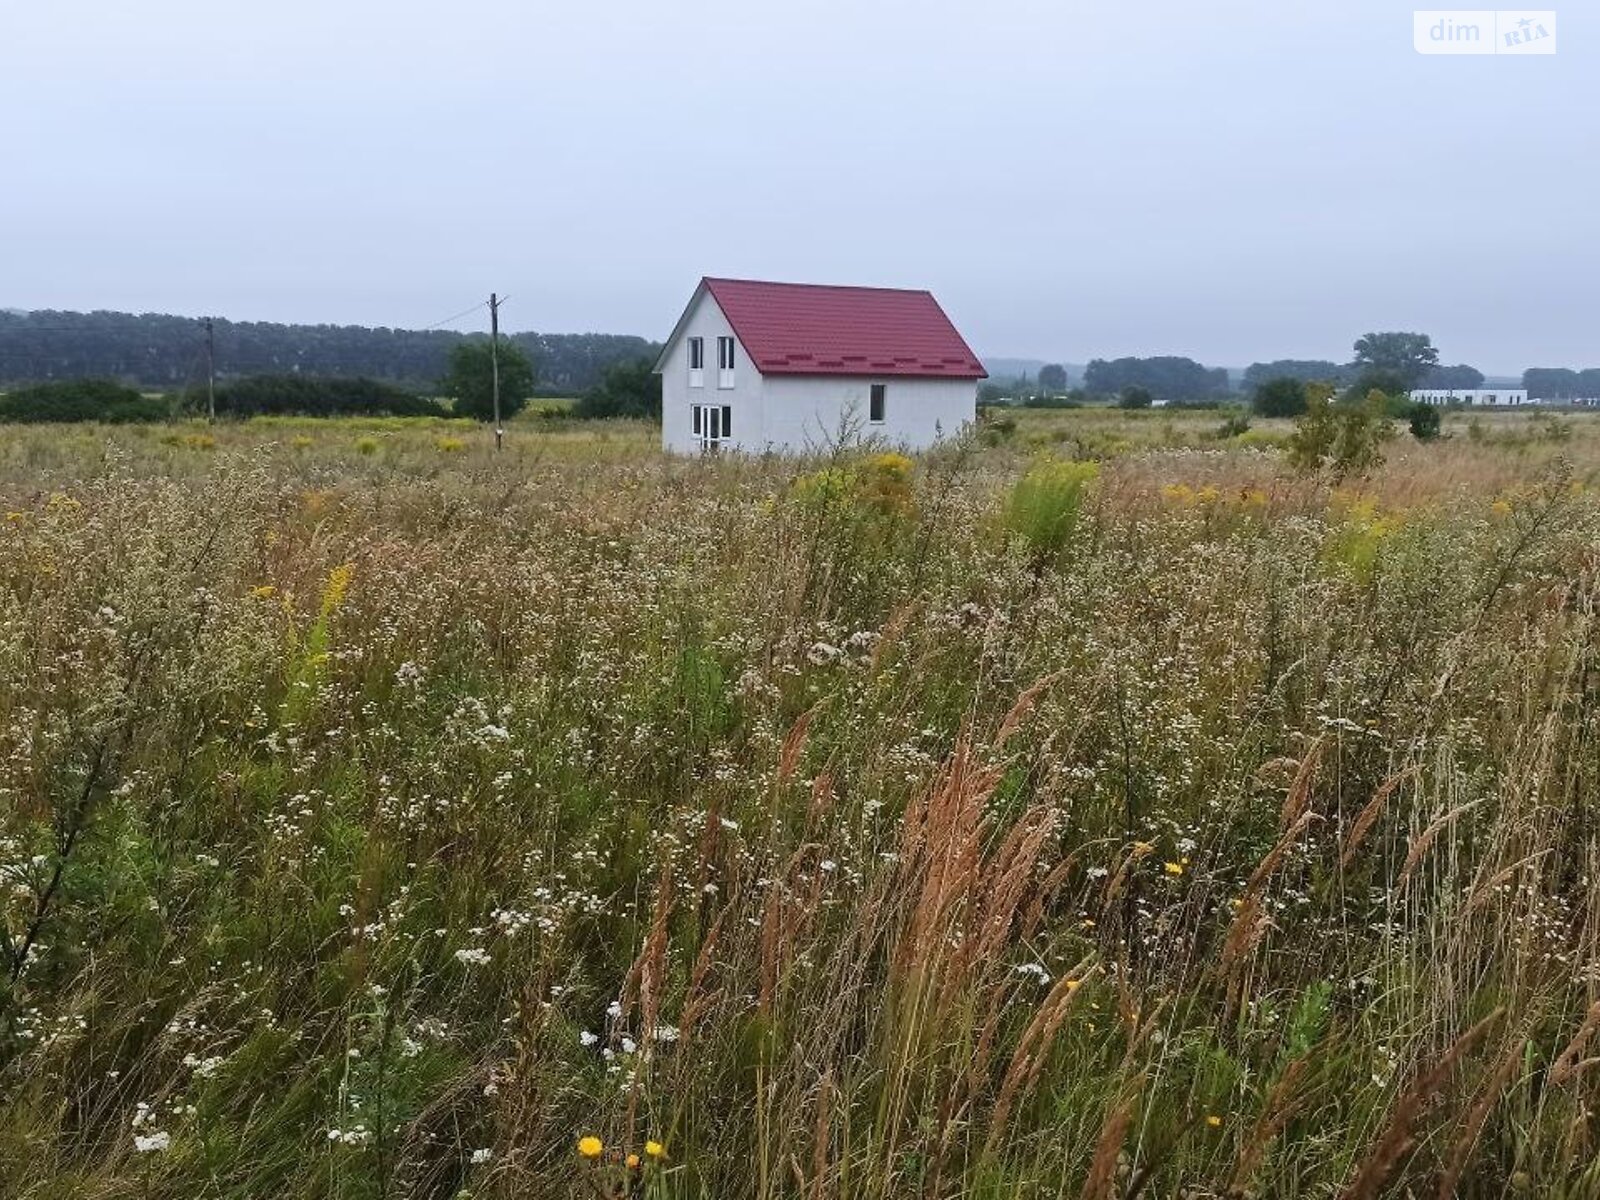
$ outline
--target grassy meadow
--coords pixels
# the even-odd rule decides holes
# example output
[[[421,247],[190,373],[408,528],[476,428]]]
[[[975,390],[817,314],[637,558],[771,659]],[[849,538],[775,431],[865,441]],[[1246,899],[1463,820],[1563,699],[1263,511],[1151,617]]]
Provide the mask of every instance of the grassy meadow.
[[[212,426],[0,427],[0,862],[6,927],[0,993],[0,1195],[18,1200],[511,1200],[632,1195],[674,1199],[1600,1196],[1600,910],[1600,419],[1449,416],[1441,442],[1396,438],[1371,477],[1339,481],[1288,472],[1275,422],[1222,438],[1220,413],[1022,412],[976,440],[923,456],[664,459],[653,427],[520,418],[497,457],[483,428],[455,421],[264,420]]]

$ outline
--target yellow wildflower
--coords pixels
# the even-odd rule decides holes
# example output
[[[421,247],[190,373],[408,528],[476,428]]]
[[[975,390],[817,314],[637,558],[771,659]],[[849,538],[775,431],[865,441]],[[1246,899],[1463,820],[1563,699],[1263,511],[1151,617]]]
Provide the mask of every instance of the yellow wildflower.
[[[630,1153],[626,1156],[625,1163],[626,1167],[630,1170],[635,1170],[639,1169],[641,1160],[637,1153]]]
[[[269,598],[276,594],[276,588],[271,585],[263,585],[252,588],[250,594],[253,598],[262,599]]]
[[[1135,857],[1143,857],[1149,855],[1154,851],[1155,847],[1150,843],[1142,841],[1136,841],[1133,846],[1132,851]]]
[[[1177,877],[1183,875],[1185,869],[1184,865],[1178,862],[1169,861],[1164,864],[1164,871],[1170,876]]]
[[[603,1154],[604,1146],[600,1138],[593,1135],[587,1135],[579,1139],[577,1146],[578,1151],[581,1156],[588,1159],[597,1159]]]
[[[654,1159],[661,1159],[665,1157],[665,1150],[664,1146],[661,1142],[653,1140],[647,1140],[644,1147],[646,1155]]]
[[[1213,1128],[1220,1128],[1223,1123],[1222,1117],[1212,1114],[1206,1116],[1206,1121],[1207,1125]]]

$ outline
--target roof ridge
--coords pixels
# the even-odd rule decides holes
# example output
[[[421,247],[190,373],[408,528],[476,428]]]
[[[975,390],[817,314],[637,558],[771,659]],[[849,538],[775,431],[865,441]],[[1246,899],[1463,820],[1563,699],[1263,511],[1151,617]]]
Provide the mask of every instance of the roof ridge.
[[[708,284],[722,283],[817,290],[882,292],[913,295],[932,295],[931,289],[923,287],[894,287],[879,285],[833,284],[718,276],[703,276],[702,281]]]

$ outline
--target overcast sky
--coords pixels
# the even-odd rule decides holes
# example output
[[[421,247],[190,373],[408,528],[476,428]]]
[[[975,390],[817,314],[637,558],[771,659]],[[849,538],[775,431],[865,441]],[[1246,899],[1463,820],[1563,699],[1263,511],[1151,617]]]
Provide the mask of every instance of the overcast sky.
[[[0,307],[155,311],[252,319],[428,326],[498,289],[508,328],[666,335],[701,274],[932,288],[981,354],[1064,359],[1179,352],[1221,366],[1279,357],[1345,358],[1362,331],[1395,328],[1431,332],[1445,359],[1510,373],[1531,365],[1600,366],[1600,5],[1590,0],[1561,9],[1554,57],[1429,57],[1412,49],[1412,7],[1387,0],[1119,0],[848,0],[531,3],[526,0],[273,0],[263,3],[0,0]]]

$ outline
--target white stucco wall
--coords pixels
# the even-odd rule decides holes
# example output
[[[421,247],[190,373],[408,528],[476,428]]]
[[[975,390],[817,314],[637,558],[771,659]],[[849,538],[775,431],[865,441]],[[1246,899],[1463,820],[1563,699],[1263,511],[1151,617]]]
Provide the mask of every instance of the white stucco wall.
[[[724,447],[747,452],[802,452],[827,448],[847,429],[858,439],[871,439],[917,451],[959,434],[963,427],[975,420],[977,383],[972,380],[822,376],[760,376],[738,338],[733,388],[718,387],[717,337],[736,335],[709,291],[698,294],[676,337],[663,356],[663,448],[670,452],[695,453],[701,446],[692,429],[692,404],[728,405],[732,410],[732,439]],[[688,341],[697,336],[705,339],[704,386],[689,386]],[[885,421],[878,425],[867,422],[870,387],[876,381],[886,385]]]
[[[762,431],[766,448],[791,451],[821,450],[834,443],[844,430],[860,440],[869,438],[897,447],[920,450],[957,435],[976,418],[976,381],[893,377],[773,376],[764,381],[765,420]],[[876,382],[886,385],[884,421],[880,424],[868,423],[870,386]]]
[[[746,449],[760,448],[761,404],[763,381],[737,338],[733,389],[718,387],[717,337],[734,335],[730,324],[710,293],[703,290],[695,299],[674,343],[667,347],[662,363],[663,445],[665,450],[686,453],[699,451],[699,441],[692,432],[692,404],[718,404],[732,407],[733,442],[729,448]],[[689,386],[688,349],[689,338],[704,337],[705,351],[704,386]]]

